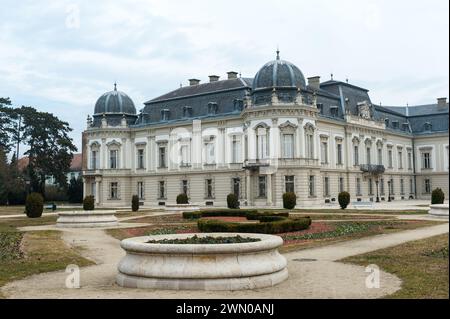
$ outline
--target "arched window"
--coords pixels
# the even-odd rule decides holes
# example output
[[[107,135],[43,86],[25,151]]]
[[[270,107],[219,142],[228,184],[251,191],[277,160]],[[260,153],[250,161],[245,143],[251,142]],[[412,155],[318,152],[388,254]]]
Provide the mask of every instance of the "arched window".
[[[93,170],[99,169],[99,160],[100,148],[100,144],[97,142],[95,142],[90,145],[90,155],[89,168]]]
[[[257,159],[267,159],[269,156],[268,140],[270,139],[268,138],[269,132],[269,127],[266,123],[262,123],[255,127],[256,133],[256,140],[257,155]]]
[[[107,144],[108,148],[109,162],[108,168],[111,169],[118,169],[119,167],[119,153],[121,144],[115,140]]]
[[[304,128],[305,132],[305,136],[306,158],[310,158],[310,159],[314,158],[314,131],[315,129],[313,125],[309,123],[307,124],[306,124]]]

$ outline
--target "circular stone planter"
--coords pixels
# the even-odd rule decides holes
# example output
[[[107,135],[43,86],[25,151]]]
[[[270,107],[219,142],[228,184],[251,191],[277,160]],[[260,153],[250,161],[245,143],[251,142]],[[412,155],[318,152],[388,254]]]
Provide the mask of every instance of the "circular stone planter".
[[[120,262],[118,266],[117,284],[124,287],[178,290],[234,290],[255,289],[274,286],[288,278],[287,261],[277,250],[283,243],[282,237],[262,234],[212,233],[203,233],[201,234],[181,234],[146,236],[126,239],[121,242],[121,247],[126,251],[126,255]],[[150,240],[173,239],[182,239],[194,236],[203,237],[233,237],[239,235],[243,237],[257,238],[262,240],[256,242],[229,244],[150,244],[145,242]]]
[[[118,224],[118,221],[114,214],[115,214],[115,210],[95,210],[93,211],[82,211],[62,212],[58,214],[57,227],[83,228],[104,227],[114,226]]]
[[[440,217],[449,218],[449,205],[447,204],[436,204],[434,205],[430,205],[430,208],[428,212],[430,215]]]
[[[166,204],[165,207],[165,211],[167,212],[176,213],[180,213],[190,211],[197,211],[199,210],[199,206],[198,205],[188,204]]]

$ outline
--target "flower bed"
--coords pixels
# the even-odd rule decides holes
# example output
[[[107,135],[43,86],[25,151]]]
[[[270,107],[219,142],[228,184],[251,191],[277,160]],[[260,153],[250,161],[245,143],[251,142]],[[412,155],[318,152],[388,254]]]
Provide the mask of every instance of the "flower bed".
[[[146,243],[155,244],[213,244],[230,244],[243,243],[256,242],[262,240],[258,238],[241,237],[240,235],[229,237],[210,237],[212,236],[201,237],[194,235],[195,236],[182,239],[177,238],[173,239],[150,240]]]

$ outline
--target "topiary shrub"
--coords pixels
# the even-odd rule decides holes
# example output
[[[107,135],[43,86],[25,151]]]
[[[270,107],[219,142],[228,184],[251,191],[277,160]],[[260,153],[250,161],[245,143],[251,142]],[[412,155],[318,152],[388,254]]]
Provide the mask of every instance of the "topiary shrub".
[[[294,209],[296,205],[296,201],[297,197],[295,193],[292,192],[288,192],[283,194],[283,207],[286,209]]]
[[[342,191],[344,192],[340,192],[338,196],[338,201],[341,208],[342,209],[346,209],[348,205],[350,202],[350,194],[348,192]]]
[[[25,210],[26,215],[30,218],[38,218],[42,216],[44,200],[42,195],[38,193],[32,193],[28,195],[26,199]]]
[[[227,207],[230,209],[238,209],[239,207],[239,202],[238,197],[234,194],[232,193],[227,196]]]
[[[83,201],[83,210],[90,211],[90,210],[94,210],[95,208],[94,200],[94,196],[90,195],[88,196],[86,196]]]
[[[257,210],[247,209],[248,210],[242,209],[220,209],[216,210],[210,210],[187,212],[182,213],[184,219],[198,219],[202,217],[245,217],[249,220],[259,220],[263,217],[289,217],[289,213],[285,212],[278,213],[276,212],[258,212]]]
[[[441,188],[437,188],[432,191],[431,200],[431,204],[443,204],[445,199],[445,197],[444,193]]]
[[[189,202],[189,200],[187,194],[182,193],[178,195],[176,199],[177,204],[188,204]]]
[[[135,212],[139,210],[139,197],[137,195],[133,195],[132,198],[132,211]]]

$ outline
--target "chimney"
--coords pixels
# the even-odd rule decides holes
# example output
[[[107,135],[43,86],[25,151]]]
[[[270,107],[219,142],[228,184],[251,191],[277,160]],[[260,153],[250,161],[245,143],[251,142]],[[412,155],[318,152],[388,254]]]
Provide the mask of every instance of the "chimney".
[[[448,106],[447,103],[447,98],[445,97],[441,98],[437,98],[437,103],[439,108],[444,108]]]
[[[210,75],[209,78],[210,83],[213,82],[215,82],[219,80],[220,76],[214,75]]]
[[[312,77],[308,78],[308,87],[309,85],[312,89],[316,90],[320,89],[320,76],[314,76],[316,77]]]
[[[198,85],[200,82],[200,80],[196,79],[189,79],[189,85],[192,86]]]
[[[236,79],[238,74],[238,73],[234,71],[230,71],[228,72],[227,73],[229,81],[231,79]]]

